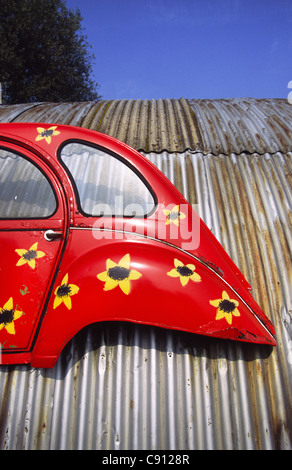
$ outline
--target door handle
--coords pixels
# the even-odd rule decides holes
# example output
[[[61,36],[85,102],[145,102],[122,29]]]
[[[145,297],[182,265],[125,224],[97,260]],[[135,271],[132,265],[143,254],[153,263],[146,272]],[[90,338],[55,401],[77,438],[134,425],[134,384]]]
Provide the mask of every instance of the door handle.
[[[63,233],[62,232],[58,232],[53,230],[47,230],[44,235],[44,238],[48,241],[52,241],[59,238],[62,238]]]

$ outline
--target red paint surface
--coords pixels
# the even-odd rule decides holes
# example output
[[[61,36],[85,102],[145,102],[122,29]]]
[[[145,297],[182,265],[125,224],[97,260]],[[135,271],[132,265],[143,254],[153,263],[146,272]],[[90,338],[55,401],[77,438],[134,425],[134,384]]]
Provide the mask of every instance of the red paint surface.
[[[51,124],[0,124],[0,146],[21,154],[36,164],[45,172],[55,191],[58,202],[57,211],[48,219],[0,220],[1,257],[0,262],[0,324],[9,299],[13,298],[14,327],[2,324],[0,339],[2,350],[1,360],[3,364],[30,363],[36,367],[52,367],[65,344],[82,328],[89,324],[102,321],[127,321],[228,339],[276,345],[274,327],[252,297],[248,283],[204,223],[178,191],[160,171],[139,153],[113,138],[89,130],[58,125],[50,139],[42,136],[37,128],[50,129]],[[147,218],[84,217],[78,206],[70,179],[58,158],[58,150],[64,141],[77,139],[100,146],[118,155],[147,180],[157,198],[156,210]],[[35,243],[42,256],[36,257],[34,269],[27,262],[17,266],[20,256],[16,250],[29,250]],[[167,212],[178,206],[181,213],[178,225],[168,222]],[[58,232],[63,236],[48,242],[43,236],[48,229]],[[117,278],[118,283],[112,283],[107,273]],[[124,259],[127,265],[119,264]]]

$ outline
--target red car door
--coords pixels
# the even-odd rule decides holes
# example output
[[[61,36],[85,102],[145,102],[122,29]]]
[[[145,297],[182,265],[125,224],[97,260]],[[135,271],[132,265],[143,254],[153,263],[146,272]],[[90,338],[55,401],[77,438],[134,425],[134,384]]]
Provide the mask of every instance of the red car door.
[[[29,350],[33,342],[35,332],[49,292],[60,256],[65,237],[67,215],[62,189],[52,170],[40,158],[21,147],[11,143],[0,142],[0,244],[1,248],[0,265],[0,345],[3,353],[16,354]]]

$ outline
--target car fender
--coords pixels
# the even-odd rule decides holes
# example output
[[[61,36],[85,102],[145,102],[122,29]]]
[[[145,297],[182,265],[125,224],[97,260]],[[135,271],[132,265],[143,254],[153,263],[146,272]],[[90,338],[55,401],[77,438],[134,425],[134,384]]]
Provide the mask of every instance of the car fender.
[[[47,309],[32,356],[32,365],[52,367],[67,342],[83,328],[94,323],[106,321],[123,321],[155,326],[211,336],[253,342],[268,342],[262,335],[261,327],[248,306],[228,284],[206,264],[174,246],[145,238],[135,238],[110,243],[105,241],[98,246],[87,250],[66,265],[66,260],[62,264],[49,300]],[[218,309],[220,303],[226,307],[225,312]],[[252,333],[245,327],[250,321]],[[70,295],[65,296],[66,288]]]

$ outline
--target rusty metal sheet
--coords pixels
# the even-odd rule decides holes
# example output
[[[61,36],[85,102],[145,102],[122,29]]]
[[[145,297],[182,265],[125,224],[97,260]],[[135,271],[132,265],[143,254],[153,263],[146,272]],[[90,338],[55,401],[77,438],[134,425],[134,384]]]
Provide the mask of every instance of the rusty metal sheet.
[[[220,100],[200,100],[179,98],[181,99],[141,100],[103,100],[96,102],[74,103],[40,103],[0,107],[0,122],[52,122],[90,128],[118,138],[136,149],[147,152],[183,152],[187,150],[200,151],[204,153],[225,154],[246,152],[263,154],[267,152],[272,153],[279,151],[284,153],[292,151],[292,106],[285,99],[265,99],[243,98]]]
[[[286,153],[292,150],[292,107],[287,100],[277,99],[233,98],[235,99],[205,100],[188,100],[197,120],[202,141],[202,148],[205,153],[221,154],[239,153],[243,152],[264,154],[266,152],[273,153],[278,151]]]
[[[69,343],[53,370],[35,370],[25,366],[1,366],[0,371],[0,449],[7,449],[230,449],[292,449],[291,411],[292,407],[292,276],[291,268],[292,200],[291,106],[284,100],[258,100],[244,98],[231,100],[187,100],[133,103],[109,101],[78,104],[31,104],[0,107],[0,121],[24,120],[37,122],[58,119],[65,123],[109,131],[116,137],[123,136],[134,147],[142,150],[174,183],[199,213],[252,285],[254,297],[276,326],[278,345],[272,352],[258,347],[199,337],[194,341],[193,335],[128,324],[111,325],[106,323],[86,329]],[[173,107],[172,119],[179,122],[173,123],[167,115]]]
[[[101,132],[116,138],[128,144],[138,150],[143,150],[147,152],[158,152],[165,150],[172,152],[182,152],[186,149],[195,149],[200,148],[200,137],[194,113],[186,100],[182,99],[146,100],[104,100],[96,102],[74,103],[40,103],[33,106],[15,105],[0,108],[0,122],[42,122],[47,123],[51,122],[84,127]]]
[[[35,107],[35,105],[33,104],[25,103],[27,104],[5,105],[0,105],[0,122],[13,122],[15,118],[16,119],[19,118],[21,114]]]

